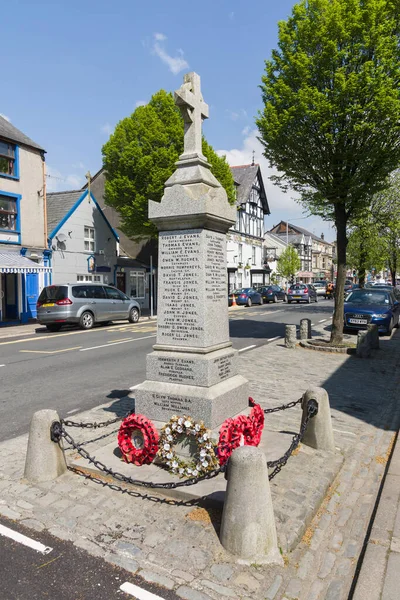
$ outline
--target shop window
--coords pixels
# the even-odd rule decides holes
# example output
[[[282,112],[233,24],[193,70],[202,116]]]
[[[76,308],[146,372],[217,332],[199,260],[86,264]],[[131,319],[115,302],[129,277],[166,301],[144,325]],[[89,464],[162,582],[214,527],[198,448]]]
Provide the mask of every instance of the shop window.
[[[145,298],[145,273],[142,271],[130,271],[130,296],[136,298]]]

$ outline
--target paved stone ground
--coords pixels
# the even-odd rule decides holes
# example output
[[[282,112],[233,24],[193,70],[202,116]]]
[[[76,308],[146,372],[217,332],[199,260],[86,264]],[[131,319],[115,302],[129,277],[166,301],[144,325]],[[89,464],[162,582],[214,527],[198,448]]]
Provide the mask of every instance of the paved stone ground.
[[[400,336],[396,333],[392,340],[381,340],[381,349],[372,359],[362,360],[352,356],[321,354],[300,349],[292,351],[283,348],[280,342],[259,348],[241,355],[241,368],[244,374],[251,375],[251,395],[265,407],[297,399],[309,385],[322,385],[330,394],[336,444],[344,459],[343,465],[323,504],[295,550],[284,555],[285,567],[241,566],[220,547],[217,534],[220,512],[191,506],[175,505],[145,493],[132,491],[124,494],[69,472],[55,482],[33,485],[21,481],[27,436],[5,442],[0,445],[0,514],[38,530],[46,529],[60,538],[72,540],[77,546],[140,575],[145,579],[175,590],[185,600],[204,600],[226,598],[266,600],[343,600],[347,598],[394,434],[399,422],[399,408],[396,395],[399,382]],[[319,476],[304,478],[303,484],[294,488],[288,465],[272,482],[278,531],[290,510],[294,519],[301,519],[304,502],[313,502],[310,488],[317,490]],[[266,428],[277,431],[297,431],[299,413],[294,409],[267,416]],[[303,447],[299,454],[291,459],[292,466],[297,459],[299,471],[304,468],[307,450]],[[110,417],[124,407],[117,402],[107,411],[102,410],[102,418]],[[279,514],[279,501],[285,510]]]

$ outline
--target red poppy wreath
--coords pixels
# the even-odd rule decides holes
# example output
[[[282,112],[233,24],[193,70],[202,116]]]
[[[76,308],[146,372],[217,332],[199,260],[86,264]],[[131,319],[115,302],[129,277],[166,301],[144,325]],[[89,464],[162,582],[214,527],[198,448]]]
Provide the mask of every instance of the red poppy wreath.
[[[125,418],[120,427],[118,434],[118,445],[126,462],[130,462],[138,466],[145,464],[151,464],[158,450],[159,435],[153,423],[143,415],[132,414]]]
[[[226,464],[234,449],[242,445],[259,446],[264,425],[264,413],[260,405],[256,404],[252,398],[249,398],[249,403],[252,408],[250,416],[240,415],[234,418],[227,419],[221,426],[218,447],[218,457],[221,465]]]

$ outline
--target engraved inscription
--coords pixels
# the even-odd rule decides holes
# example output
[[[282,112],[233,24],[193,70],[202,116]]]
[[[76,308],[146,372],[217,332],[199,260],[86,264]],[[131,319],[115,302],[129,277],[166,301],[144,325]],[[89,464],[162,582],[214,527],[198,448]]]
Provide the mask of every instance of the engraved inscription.
[[[164,337],[168,341],[187,341],[194,346],[201,337],[203,330],[203,325],[197,309],[200,283],[199,278],[202,267],[201,262],[201,234],[197,232],[181,234],[172,233],[160,236],[160,289],[163,309],[158,322],[158,332],[159,340],[162,344]]]
[[[153,393],[152,396],[153,402],[155,406],[162,410],[169,411],[174,411],[180,414],[184,414],[189,411],[193,403],[191,398],[184,397],[180,397],[168,395]]]
[[[232,361],[231,357],[228,357],[224,356],[226,357],[221,357],[214,359],[213,363],[216,365],[218,372],[218,376],[222,379],[226,379],[226,378],[231,376],[232,372]]]
[[[159,357],[157,361],[160,376],[166,378],[170,381],[179,382],[183,380],[188,381],[192,381],[195,379],[194,374],[194,367],[195,361],[191,359],[181,359],[166,357]]]
[[[206,241],[207,247],[205,265],[205,292],[207,301],[217,302],[226,299],[226,293],[225,278],[226,272],[225,249],[225,240],[219,236],[210,232],[206,232]]]

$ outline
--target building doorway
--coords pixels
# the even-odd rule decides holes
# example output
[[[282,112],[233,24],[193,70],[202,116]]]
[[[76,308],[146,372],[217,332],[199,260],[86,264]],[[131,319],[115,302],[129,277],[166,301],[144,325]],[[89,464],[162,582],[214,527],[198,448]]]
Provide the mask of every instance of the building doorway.
[[[124,272],[117,272],[116,275],[116,286],[121,292],[126,293],[126,273]]]
[[[1,290],[0,294],[1,298],[1,308],[2,320],[5,321],[17,320],[19,318],[18,309],[18,285],[17,274],[11,273],[3,273],[1,276]]]

